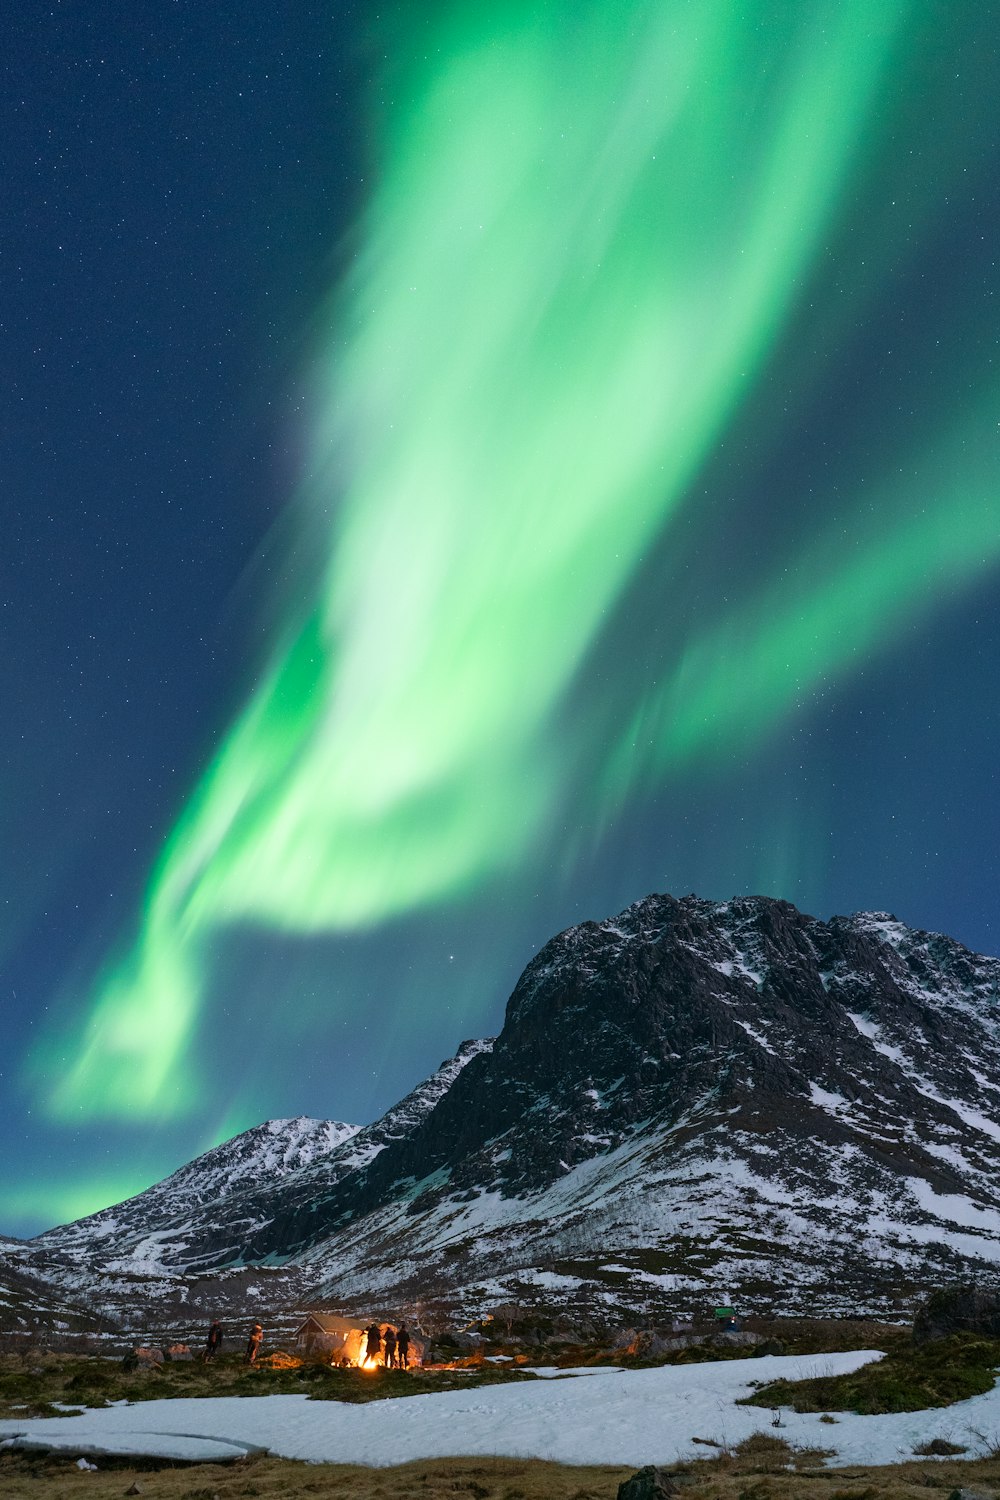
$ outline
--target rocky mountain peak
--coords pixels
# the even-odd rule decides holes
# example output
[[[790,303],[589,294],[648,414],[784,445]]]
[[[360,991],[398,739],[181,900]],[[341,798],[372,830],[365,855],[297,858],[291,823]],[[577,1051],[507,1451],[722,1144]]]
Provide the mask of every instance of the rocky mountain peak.
[[[674,1312],[722,1292],[783,1309],[886,1312],[955,1273],[997,1279],[1000,1245],[1000,962],[878,911],[820,921],[784,902],[756,896],[719,901],[656,894],[607,919],[576,924],[548,942],[523,971],[496,1040],[471,1042],[375,1124],[356,1130],[296,1165],[290,1143],[318,1122],[274,1121],[210,1154],[113,1214],[117,1266],[174,1276],[278,1261],[342,1305],[447,1294],[471,1308],[539,1295]],[[36,1242],[49,1252],[72,1243],[97,1266],[106,1255],[99,1216]],[[224,1167],[232,1173],[227,1191],[196,1203],[187,1178]],[[185,1209],[162,1190],[179,1183],[188,1195]],[[238,1178],[240,1153],[255,1164],[253,1180]],[[275,1170],[259,1170],[270,1150]]]

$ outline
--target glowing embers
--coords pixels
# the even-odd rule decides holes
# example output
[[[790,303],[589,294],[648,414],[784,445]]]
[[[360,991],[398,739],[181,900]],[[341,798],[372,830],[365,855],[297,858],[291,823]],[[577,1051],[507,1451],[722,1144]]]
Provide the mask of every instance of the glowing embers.
[[[287,1370],[301,1368],[305,1362],[302,1358],[291,1355],[282,1350],[278,1350],[258,1360],[257,1367],[275,1370]]]

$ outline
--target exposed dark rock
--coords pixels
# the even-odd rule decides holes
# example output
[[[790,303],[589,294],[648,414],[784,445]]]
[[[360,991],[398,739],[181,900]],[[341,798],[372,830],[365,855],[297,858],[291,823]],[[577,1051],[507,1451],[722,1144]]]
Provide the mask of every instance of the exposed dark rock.
[[[255,1175],[237,1138],[239,1186],[182,1212],[158,1191],[4,1253],[4,1264],[107,1307],[93,1285],[103,1268],[124,1299],[132,1285],[195,1314],[195,1292],[179,1297],[177,1276],[213,1273],[212,1294],[234,1306],[251,1290],[272,1300],[308,1290],[313,1306],[427,1308],[564,1305],[579,1320],[597,1307],[611,1321],[647,1327],[736,1298],[737,1310],[906,1316],[929,1287],[960,1279],[1000,1287],[991,1225],[1000,1206],[1000,1095],[987,1084],[1000,1074],[1000,963],[878,912],[820,922],[783,902],[754,897],[722,902],[654,895],[604,922],[584,922],[549,941],[520,976],[495,1043],[473,1043],[380,1121],[294,1171]],[[522,1342],[564,1337],[552,1320],[517,1330]]]
[[[126,1372],[146,1371],[162,1369],[164,1361],[163,1353],[159,1348],[145,1347],[137,1347],[124,1356],[121,1367]]]
[[[667,1500],[680,1494],[680,1489],[665,1469],[647,1465],[619,1485],[616,1500]]]
[[[934,1291],[919,1310],[914,1321],[914,1339],[918,1344],[966,1331],[1000,1339],[1000,1292],[966,1285]]]

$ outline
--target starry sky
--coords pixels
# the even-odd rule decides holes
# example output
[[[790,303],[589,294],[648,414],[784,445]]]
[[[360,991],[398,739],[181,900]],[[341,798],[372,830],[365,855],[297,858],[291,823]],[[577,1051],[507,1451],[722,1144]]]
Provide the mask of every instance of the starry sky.
[[[364,1123],[392,1104],[468,1037],[496,1032],[518,972],[549,935],[655,891],[782,896],[819,917],[874,907],[996,953],[1000,367],[997,362],[997,51],[989,7],[923,0],[463,0],[252,7],[167,0],[125,10],[96,0],[25,0],[8,26],[0,104],[2,326],[0,863],[0,1233],[28,1235],[134,1193],[208,1147],[266,1117],[308,1114]]]

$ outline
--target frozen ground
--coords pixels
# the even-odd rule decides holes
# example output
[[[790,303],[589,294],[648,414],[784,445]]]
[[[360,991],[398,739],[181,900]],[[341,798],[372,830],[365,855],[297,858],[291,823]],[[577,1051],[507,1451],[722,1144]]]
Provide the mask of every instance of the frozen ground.
[[[466,1455],[532,1457],[570,1463],[640,1465],[708,1457],[712,1450],[692,1441],[696,1437],[732,1446],[755,1431],[772,1432],[770,1411],[734,1404],[755,1382],[848,1372],[879,1356],[874,1350],[814,1356],[760,1358],[633,1371],[545,1372],[559,1378],[351,1405],[290,1394],[257,1398],[174,1399],[111,1407],[62,1418],[0,1421],[0,1446],[52,1448],[73,1455],[125,1454],[208,1460],[224,1459],[260,1450],[299,1460],[386,1466],[411,1460]],[[834,1449],[833,1464],[888,1464],[911,1458],[915,1446],[938,1436],[969,1447],[969,1457],[980,1456],[1000,1438],[1000,1393],[1000,1389],[942,1410],[864,1417],[839,1412],[835,1424],[821,1423],[819,1414],[782,1413],[779,1433],[795,1447]]]

